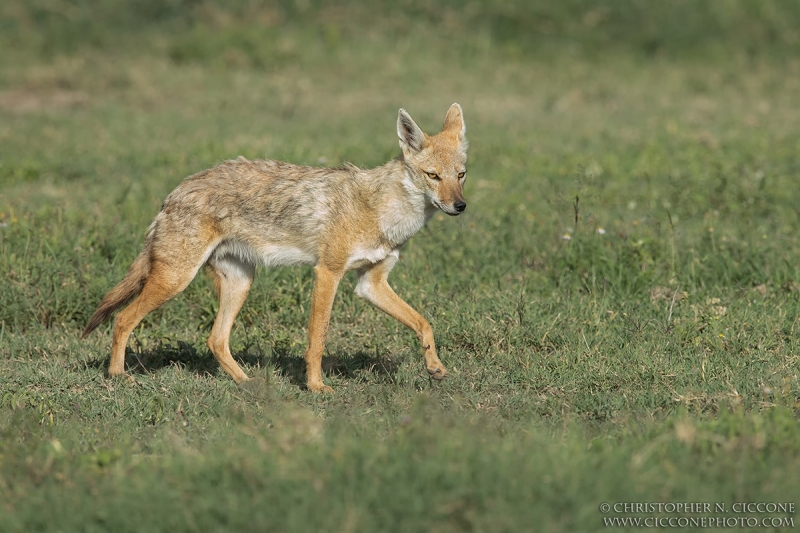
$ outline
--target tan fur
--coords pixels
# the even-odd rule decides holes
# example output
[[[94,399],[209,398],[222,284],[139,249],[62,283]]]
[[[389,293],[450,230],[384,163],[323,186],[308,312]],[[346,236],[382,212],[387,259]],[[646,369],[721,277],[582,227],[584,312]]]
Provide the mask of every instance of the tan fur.
[[[415,331],[423,347],[426,367],[432,378],[443,379],[447,373],[436,352],[432,329],[427,321],[392,291],[386,278],[399,257],[399,249],[439,209],[450,215],[459,215],[466,206],[463,197],[467,146],[462,109],[454,103],[446,115],[443,131],[433,137],[423,133],[404,109],[399,111],[397,129],[403,155],[375,169],[360,169],[349,164],[337,169],[304,167],[270,160],[249,161],[241,157],[187,178],[168,196],[150,228],[144,248],[123,280],[105,296],[83,334],[84,338],[118,308],[136,297],[116,318],[109,375],[124,374],[125,349],[131,332],[147,314],[182,291],[204,265],[212,273],[221,305],[207,344],[223,368],[238,384],[249,379],[230,354],[229,341],[231,327],[246,298],[258,266],[314,265],[315,275],[306,357],[308,390],[332,392],[323,382],[321,362],[334,296],[341,278],[348,270],[358,270],[357,294]]]

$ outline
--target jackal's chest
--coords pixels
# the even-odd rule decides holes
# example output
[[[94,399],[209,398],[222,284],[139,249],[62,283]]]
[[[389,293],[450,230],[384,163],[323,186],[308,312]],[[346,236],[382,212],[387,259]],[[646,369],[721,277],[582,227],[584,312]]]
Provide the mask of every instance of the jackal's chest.
[[[398,259],[399,255],[398,250],[385,245],[380,245],[375,247],[357,246],[352,250],[347,260],[345,267],[346,270],[358,269],[369,265],[378,263],[382,261],[387,257],[392,256]]]
[[[413,204],[405,203],[398,201],[390,201],[387,210],[379,217],[379,228],[383,238],[397,247],[401,246],[424,226],[435,211],[434,207],[426,205],[421,199]]]

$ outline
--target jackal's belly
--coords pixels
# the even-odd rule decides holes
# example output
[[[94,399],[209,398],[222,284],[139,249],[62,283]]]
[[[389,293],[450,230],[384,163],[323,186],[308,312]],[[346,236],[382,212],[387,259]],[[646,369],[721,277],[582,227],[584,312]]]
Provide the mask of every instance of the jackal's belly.
[[[285,244],[263,242],[256,245],[233,240],[221,242],[213,253],[218,256],[231,255],[251,264],[259,264],[269,267],[312,265],[316,265],[317,259],[312,253],[299,247]]]

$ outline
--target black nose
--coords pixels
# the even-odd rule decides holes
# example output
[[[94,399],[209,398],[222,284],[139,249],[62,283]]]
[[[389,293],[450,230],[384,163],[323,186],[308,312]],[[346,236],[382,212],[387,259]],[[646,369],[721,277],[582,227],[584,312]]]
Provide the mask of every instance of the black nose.
[[[466,208],[467,204],[463,200],[459,200],[454,203],[454,207],[459,213],[463,212]]]

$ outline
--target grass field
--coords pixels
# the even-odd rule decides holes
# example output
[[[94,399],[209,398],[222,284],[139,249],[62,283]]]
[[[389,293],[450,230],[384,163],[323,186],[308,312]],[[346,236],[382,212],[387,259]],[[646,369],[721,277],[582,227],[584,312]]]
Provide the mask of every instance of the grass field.
[[[0,531],[578,531],[642,529],[603,523],[605,518],[705,518],[743,520],[733,529],[766,531],[799,525],[792,512],[736,512],[736,502],[800,503],[800,400],[798,324],[800,317],[800,7],[791,1],[547,2],[348,2],[8,1],[0,9],[0,441]],[[201,274],[183,294],[148,317],[132,336],[126,363],[132,379],[107,379],[110,324],[82,342],[77,338],[101,298],[125,274],[165,196],[186,176],[237,155],[307,164],[376,166],[397,155],[396,114],[404,106],[426,131],[436,132],[451,102],[463,105],[471,147],[465,213],[456,219],[440,215],[407,244],[390,279],[396,291],[431,321],[449,377],[442,384],[428,381],[414,334],[354,296],[351,274],[337,292],[324,365],[334,396],[305,392],[303,355],[313,276],[311,269],[262,269],[233,331],[232,349],[248,374],[265,378],[259,387],[239,388],[222,372],[204,344],[217,308],[210,281]],[[601,503],[707,502],[714,513],[602,513]]]

